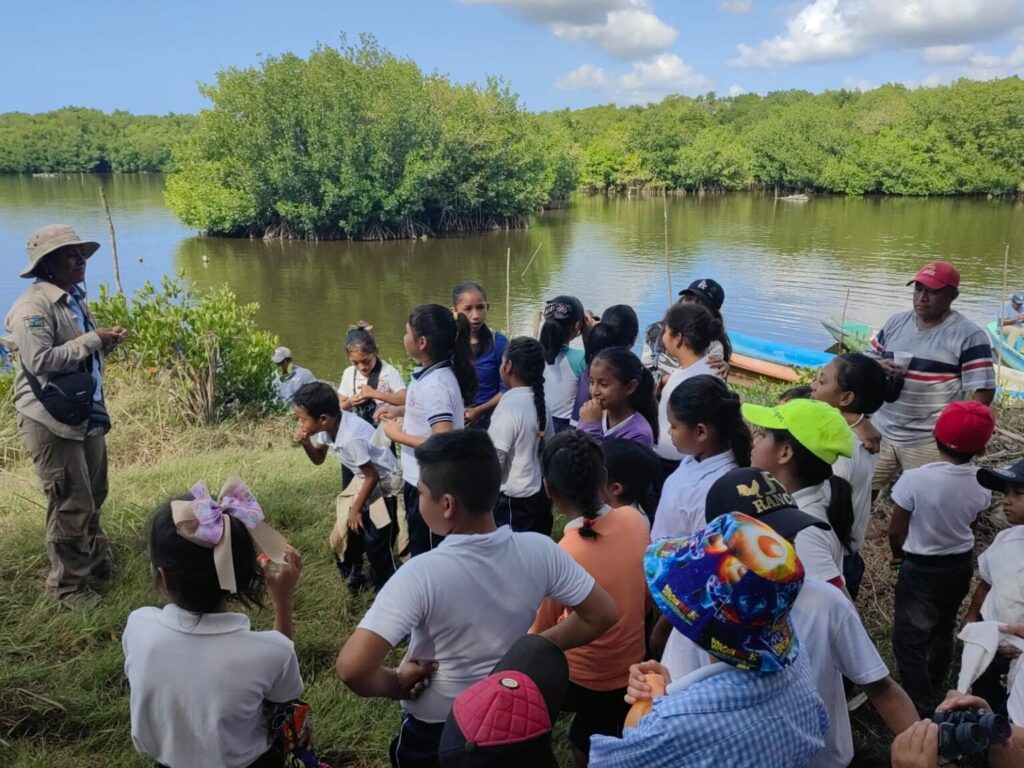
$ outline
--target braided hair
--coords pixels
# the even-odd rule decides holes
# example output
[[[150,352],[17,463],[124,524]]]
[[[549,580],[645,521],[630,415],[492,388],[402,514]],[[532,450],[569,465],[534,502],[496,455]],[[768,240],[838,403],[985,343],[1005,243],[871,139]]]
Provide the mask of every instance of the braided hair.
[[[522,336],[511,340],[505,348],[504,360],[512,365],[518,377],[532,390],[538,423],[538,430],[540,434],[539,452],[543,453],[545,428],[547,420],[544,387],[545,362],[543,349],[539,341],[530,337]]]
[[[542,473],[552,494],[563,498],[577,509],[584,519],[579,534],[584,538],[597,538],[598,534],[593,527],[598,512],[603,506],[601,491],[607,479],[603,453],[597,443],[584,433],[577,430],[568,430],[554,436],[545,446],[542,456]]]

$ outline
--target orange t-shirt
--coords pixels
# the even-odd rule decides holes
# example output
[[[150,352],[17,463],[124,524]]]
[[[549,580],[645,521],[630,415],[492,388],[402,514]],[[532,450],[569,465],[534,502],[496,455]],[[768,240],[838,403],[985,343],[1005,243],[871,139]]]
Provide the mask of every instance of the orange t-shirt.
[[[643,661],[645,649],[645,617],[651,605],[643,567],[644,552],[650,543],[648,523],[642,514],[630,506],[610,510],[595,521],[593,528],[600,535],[595,539],[581,537],[577,527],[567,529],[559,545],[595,579],[613,598],[620,610],[620,619],[608,631],[588,645],[573,649],[566,653],[571,681],[585,688],[598,691],[609,691],[625,687],[628,681],[629,665]],[[547,598],[540,607],[531,632],[542,632],[564,619],[571,609]]]

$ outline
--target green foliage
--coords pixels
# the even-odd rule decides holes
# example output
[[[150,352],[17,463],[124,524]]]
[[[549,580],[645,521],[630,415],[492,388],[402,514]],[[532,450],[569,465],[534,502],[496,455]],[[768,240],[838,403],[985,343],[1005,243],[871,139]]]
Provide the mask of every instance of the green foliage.
[[[35,115],[20,113],[0,113],[0,173],[87,172],[116,172],[163,171],[170,169],[171,149],[194,124],[195,118],[188,115],[134,116],[122,111],[116,111],[108,115],[98,110],[70,107],[59,110]]]
[[[99,298],[90,305],[101,327],[123,326],[129,333],[115,355],[125,356],[154,372],[169,372],[180,389],[179,402],[188,421],[211,423],[246,409],[266,410],[274,406],[272,352],[277,342],[275,337],[257,327],[255,320],[258,304],[239,304],[234,293],[226,287],[196,295],[178,280],[164,277],[159,289],[148,282],[130,299],[120,294],[113,294],[101,284]]]
[[[267,59],[259,68],[229,69],[218,73],[216,84],[202,89],[213,105],[200,113],[196,127],[176,152],[177,171],[169,178],[165,199],[186,226],[218,234],[316,238],[386,238],[521,224],[533,212],[574,188],[576,156],[568,136],[526,112],[504,82],[491,78],[483,86],[454,84],[442,75],[424,75],[412,61],[397,58],[379,48],[372,38],[364,37],[358,47],[318,47],[305,59],[289,54]]]

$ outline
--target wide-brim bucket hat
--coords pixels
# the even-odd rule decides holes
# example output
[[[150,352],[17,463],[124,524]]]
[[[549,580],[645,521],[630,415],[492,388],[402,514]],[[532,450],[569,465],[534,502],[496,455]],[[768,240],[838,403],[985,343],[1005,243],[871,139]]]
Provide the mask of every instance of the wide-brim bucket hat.
[[[73,246],[79,246],[83,248],[87,259],[93,255],[100,247],[100,243],[89,240],[82,240],[70,226],[59,224],[52,224],[40,228],[29,237],[26,247],[29,258],[28,266],[20,273],[20,277],[25,278],[35,277],[35,270],[46,256],[62,248]]]

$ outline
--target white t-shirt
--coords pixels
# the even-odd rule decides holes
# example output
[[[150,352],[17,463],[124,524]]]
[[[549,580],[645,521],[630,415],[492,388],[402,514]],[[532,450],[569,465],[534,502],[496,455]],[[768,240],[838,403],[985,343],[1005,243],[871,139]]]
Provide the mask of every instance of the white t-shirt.
[[[298,697],[304,688],[292,641],[277,631],[253,631],[245,614],[223,613],[196,616],[170,604],[163,608],[141,607],[129,615],[122,639],[126,674],[130,687],[131,735],[136,751],[172,768],[244,768],[266,752],[271,744],[267,720],[263,713],[263,700],[284,703]]]
[[[819,751],[810,765],[814,768],[846,768],[855,756],[847,703],[842,679],[845,675],[857,685],[866,685],[884,679],[889,671],[864,627],[853,604],[832,585],[813,578],[806,578],[790,614],[798,639],[809,660],[816,687],[828,712],[830,724],[823,749]]]
[[[396,471],[397,463],[395,457],[389,450],[375,446],[371,443],[375,430],[368,422],[349,412],[342,411],[338,431],[333,441],[325,430],[312,436],[311,443],[316,446],[325,447],[338,459],[340,463],[355,475],[361,475],[361,467],[371,463],[382,478]]]
[[[376,389],[381,392],[390,393],[399,393],[407,387],[399,371],[386,362],[381,361],[381,369]],[[368,378],[360,372],[354,365],[350,365],[344,370],[338,386],[338,394],[350,398],[357,394],[360,389],[368,383]],[[386,405],[385,401],[374,400],[380,406]]]
[[[931,463],[904,472],[894,485],[890,494],[894,503],[911,513],[907,536],[903,546],[905,552],[925,556],[959,554],[972,550],[975,540],[971,526],[981,512],[987,510],[991,503],[991,492],[976,481],[977,467],[970,463],[959,465],[941,461]]]
[[[709,365],[708,358],[705,356],[685,368],[678,369],[671,374],[663,389],[659,403],[659,434],[656,449],[657,454],[662,458],[675,461],[682,460],[684,456],[674,446],[669,435],[668,407],[671,394],[683,381],[698,375],[709,375],[718,376],[717,372]]]
[[[811,526],[801,530],[794,539],[794,544],[797,554],[803,565],[807,576],[825,581],[830,581],[842,576],[842,569],[844,549],[834,531]],[[827,523],[827,511],[831,498],[831,492],[827,481],[818,485],[808,487],[792,493],[799,509]]]
[[[414,701],[403,701],[404,709],[419,720],[431,723],[444,722],[456,697],[469,686],[486,677],[515,640],[527,633],[543,600],[549,597],[566,606],[577,606],[589,596],[595,580],[549,537],[530,532],[514,533],[505,525],[492,533],[480,535],[449,535],[437,548],[410,560],[391,576],[358,626],[375,633],[394,646],[410,636],[406,658],[439,663],[429,687]]]
[[[705,502],[708,490],[715,481],[738,465],[731,450],[720,454],[698,461],[691,456],[685,456],[677,468],[665,481],[651,531],[652,540],[669,537],[688,536],[705,526]]]
[[[539,450],[540,438],[536,408],[532,389],[528,387],[516,387],[506,391],[493,412],[488,432],[501,459],[503,480],[501,491],[509,497],[524,498],[536,494],[542,486],[542,479]],[[546,420],[545,435],[553,435],[549,415]]]
[[[1024,526],[1015,525],[1000,532],[989,546],[978,558],[979,573],[982,579],[992,587],[981,606],[981,614],[984,620],[1006,623],[1024,623]]]
[[[836,476],[846,479],[851,484],[854,519],[851,534],[851,549],[853,553],[859,552],[863,545],[870,522],[872,506],[872,481],[877,463],[878,455],[870,452],[859,439],[855,439],[853,458],[839,457],[833,465],[833,471]]]
[[[1007,703],[1007,713],[1012,724],[1019,726],[1024,726],[1024,674],[1018,674],[1014,678]]]
[[[465,424],[465,406],[457,379],[449,362],[443,361],[426,368],[420,368],[414,371],[407,390],[403,430],[406,434],[419,437],[430,437],[434,425],[446,422],[452,423],[454,429],[463,429]],[[406,446],[401,451],[402,472],[406,483],[416,485],[419,480],[419,469],[414,450]]]
[[[586,367],[584,351],[579,349],[565,347],[558,353],[553,364],[545,364],[544,385],[546,408],[552,418],[570,419],[577,392],[578,381]]]

